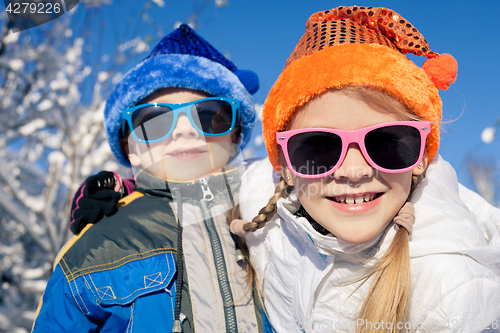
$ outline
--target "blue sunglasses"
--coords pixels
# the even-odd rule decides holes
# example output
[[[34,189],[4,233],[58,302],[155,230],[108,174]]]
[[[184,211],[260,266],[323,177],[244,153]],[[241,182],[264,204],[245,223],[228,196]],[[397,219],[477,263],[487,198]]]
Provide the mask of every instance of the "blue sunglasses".
[[[178,119],[180,113],[184,113],[188,118],[193,127],[201,134],[211,137],[222,136],[232,132],[235,127],[240,121],[240,101],[236,99],[221,97],[211,97],[187,103],[177,104],[153,103],[139,105],[123,110],[122,115],[123,122],[122,127],[122,136],[125,136],[125,126],[128,126],[135,139],[139,142],[148,143],[152,143],[164,140],[171,135],[176,126]]]

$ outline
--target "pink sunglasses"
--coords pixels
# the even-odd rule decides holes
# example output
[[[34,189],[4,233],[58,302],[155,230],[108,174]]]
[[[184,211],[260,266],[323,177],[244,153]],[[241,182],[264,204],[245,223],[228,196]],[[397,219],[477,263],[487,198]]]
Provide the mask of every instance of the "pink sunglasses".
[[[333,174],[342,164],[346,156],[349,144],[354,143],[358,144],[365,159],[374,168],[385,173],[399,173],[413,169],[419,164],[424,154],[426,138],[431,129],[430,122],[422,121],[400,121],[396,122],[384,123],[352,131],[322,128],[306,128],[275,133],[277,142],[282,148],[288,167],[297,176],[305,178],[320,178]]]

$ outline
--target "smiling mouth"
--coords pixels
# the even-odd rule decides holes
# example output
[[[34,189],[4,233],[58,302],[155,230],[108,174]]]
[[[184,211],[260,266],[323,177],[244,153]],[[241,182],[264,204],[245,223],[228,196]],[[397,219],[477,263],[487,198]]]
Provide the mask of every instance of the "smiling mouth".
[[[169,156],[178,157],[188,156],[198,154],[205,153],[205,151],[200,149],[190,149],[192,150],[175,151],[168,154]]]
[[[328,199],[341,204],[361,204],[369,202],[374,200],[380,197],[384,193],[365,193],[367,194],[359,195],[351,195],[347,196],[347,195],[342,196],[328,197]]]

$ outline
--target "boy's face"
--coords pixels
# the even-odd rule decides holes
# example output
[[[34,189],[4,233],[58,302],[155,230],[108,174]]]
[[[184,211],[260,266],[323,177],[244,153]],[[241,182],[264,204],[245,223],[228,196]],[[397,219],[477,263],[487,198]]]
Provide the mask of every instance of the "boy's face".
[[[128,139],[129,151],[129,160],[133,166],[140,166],[152,174],[166,180],[192,180],[202,177],[220,169],[226,165],[229,159],[235,152],[236,144],[239,138],[239,131],[235,130],[228,134],[221,136],[205,136],[196,130],[186,114],[181,113],[170,136],[161,141],[153,143],[138,143],[131,134]],[[190,102],[209,97],[205,92],[180,88],[165,88],[155,92],[139,102],[138,104],[157,103],[177,104]],[[150,120],[151,121],[161,121],[161,116]]]

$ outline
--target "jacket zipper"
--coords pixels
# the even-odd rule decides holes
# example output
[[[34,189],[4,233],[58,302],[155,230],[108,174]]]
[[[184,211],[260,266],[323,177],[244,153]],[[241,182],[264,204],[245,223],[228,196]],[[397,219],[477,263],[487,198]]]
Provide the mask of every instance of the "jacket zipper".
[[[217,273],[217,277],[222,298],[225,318],[226,328],[226,333],[234,333],[238,332],[234,301],[228,278],[227,269],[223,251],[218,233],[217,232],[213,218],[210,216],[209,211],[208,204],[213,201],[214,196],[210,189],[206,178],[199,179],[200,180],[203,197],[200,201],[201,210],[204,217],[204,221],[209,237],[210,241]]]

